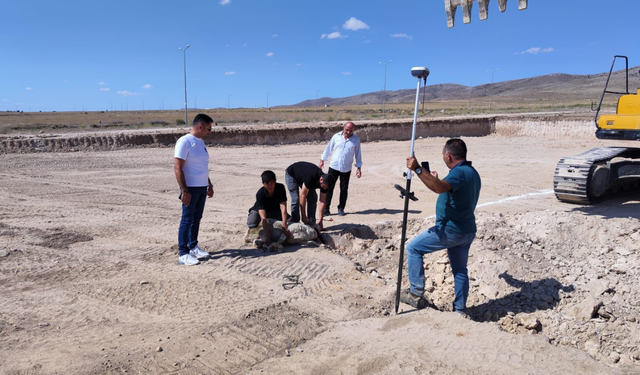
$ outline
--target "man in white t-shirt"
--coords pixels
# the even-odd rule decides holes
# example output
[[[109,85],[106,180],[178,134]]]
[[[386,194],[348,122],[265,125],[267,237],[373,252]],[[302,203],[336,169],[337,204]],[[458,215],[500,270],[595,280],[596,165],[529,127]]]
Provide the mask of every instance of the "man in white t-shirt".
[[[181,193],[180,197],[182,204],[182,218],[180,223],[178,236],[179,250],[179,258],[178,263],[184,265],[195,265],[199,263],[199,259],[208,259],[210,255],[198,246],[198,237],[200,222],[203,214],[206,198],[211,198],[214,194],[213,186],[208,175],[208,168],[209,156],[203,138],[207,136],[211,131],[213,120],[210,116],[203,114],[197,114],[194,119],[190,133],[179,138],[176,144],[174,156],[174,170]]]

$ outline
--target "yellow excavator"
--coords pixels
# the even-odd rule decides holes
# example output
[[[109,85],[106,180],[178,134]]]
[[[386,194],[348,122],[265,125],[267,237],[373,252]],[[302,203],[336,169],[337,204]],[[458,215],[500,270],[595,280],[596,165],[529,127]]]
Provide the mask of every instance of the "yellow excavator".
[[[581,204],[594,204],[612,195],[625,191],[637,189],[640,184],[640,148],[618,147],[599,147],[577,155],[562,158],[557,165],[554,178],[554,193],[559,200],[566,202]],[[605,86],[598,105],[594,110],[595,111],[596,137],[600,139],[623,140],[640,140],[640,88],[634,93],[629,93],[629,76],[628,57],[616,55],[613,60]],[[607,90],[617,58],[625,61],[625,92],[620,92]],[[619,95],[615,114],[599,114],[606,94],[612,94]]]
[[[620,147],[599,147],[577,155],[562,158],[557,165],[554,177],[554,193],[559,200],[578,204],[593,204],[622,191],[634,189],[640,187],[640,148]],[[597,108],[591,108],[595,111],[596,137],[600,139],[623,140],[640,140],[640,88],[634,93],[629,93],[629,70],[627,57],[616,55],[613,60],[609,74]],[[489,0],[444,0],[448,27],[454,27],[456,9],[461,6],[464,24],[471,22],[471,11],[474,1],[478,1],[480,20],[487,20]],[[625,61],[625,92],[619,92],[607,90],[617,58]],[[616,114],[600,114],[606,93],[619,95]],[[518,9],[523,10],[528,9],[528,0],[518,0]],[[507,0],[497,0],[500,13],[506,10]]]

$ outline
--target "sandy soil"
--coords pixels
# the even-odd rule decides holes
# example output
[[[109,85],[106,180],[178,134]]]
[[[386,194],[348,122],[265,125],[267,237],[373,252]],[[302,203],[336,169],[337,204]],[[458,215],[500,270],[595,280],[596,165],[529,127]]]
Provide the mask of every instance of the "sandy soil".
[[[494,136],[466,138],[471,159],[484,180],[478,212],[479,230],[470,261],[471,291],[469,321],[449,311],[454,287],[444,252],[425,259],[432,299],[437,308],[417,311],[402,303],[398,316],[393,309],[403,202],[392,184],[401,184],[409,142],[387,141],[364,143],[363,178],[352,179],[346,217],[331,216],[325,224],[328,246],[289,246],[281,253],[264,253],[243,242],[245,219],[264,169],[273,169],[282,182],[286,166],[301,159],[316,163],[325,144],[209,148],[215,197],[207,202],[199,239],[213,258],[196,267],[177,266],[177,229],[181,207],[173,171],[173,148],[148,148],[101,152],[0,154],[0,373],[9,374],[177,373],[182,374],[457,374],[462,373],[521,374],[601,374],[640,373],[640,353],[638,245],[640,238],[640,196],[630,195],[589,208],[559,203],[551,193],[554,168],[559,158],[611,143],[594,141]],[[436,195],[414,184],[419,201],[410,203],[409,238],[432,224]],[[417,158],[431,161],[431,169],[446,174],[440,155],[444,137],[416,140]],[[303,283],[284,289],[285,275],[298,275]]]

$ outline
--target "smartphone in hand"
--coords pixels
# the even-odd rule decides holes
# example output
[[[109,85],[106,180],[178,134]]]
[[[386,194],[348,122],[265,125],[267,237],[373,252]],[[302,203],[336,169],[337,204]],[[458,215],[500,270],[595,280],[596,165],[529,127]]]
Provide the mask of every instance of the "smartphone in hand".
[[[422,162],[421,163],[421,167],[423,171],[423,172],[430,173],[429,162],[424,161]]]

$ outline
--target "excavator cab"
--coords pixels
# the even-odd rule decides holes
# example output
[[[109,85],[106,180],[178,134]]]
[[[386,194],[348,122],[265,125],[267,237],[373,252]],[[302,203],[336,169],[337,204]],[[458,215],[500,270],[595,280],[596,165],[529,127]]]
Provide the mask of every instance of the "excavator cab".
[[[629,93],[629,87],[628,58],[625,56],[616,55],[613,60],[609,74],[599,103],[596,109],[595,121],[597,126],[596,137],[600,139],[635,140],[640,140],[640,88],[638,88],[636,93]],[[625,92],[608,91],[608,88],[611,76],[617,58],[624,59],[625,63]],[[616,114],[606,114],[600,115],[600,111],[606,94],[615,94],[622,95],[618,98]]]

